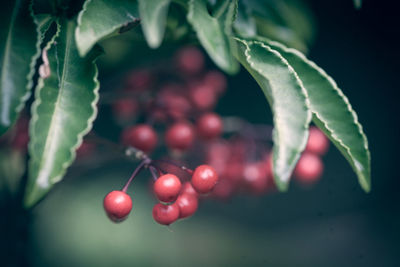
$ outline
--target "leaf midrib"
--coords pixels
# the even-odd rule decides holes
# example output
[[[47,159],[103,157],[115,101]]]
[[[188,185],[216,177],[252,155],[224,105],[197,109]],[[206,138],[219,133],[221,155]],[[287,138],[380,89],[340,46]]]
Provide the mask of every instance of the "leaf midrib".
[[[50,122],[50,126],[47,137],[52,136],[52,134],[55,130],[53,121],[55,120],[55,114],[58,114],[59,105],[61,101],[61,97],[65,88],[64,84],[69,70],[65,67],[69,64],[69,59],[71,40],[74,38],[68,38],[70,35],[70,26],[68,23],[67,28],[67,34],[66,32],[67,39],[65,47],[63,70],[62,74],[60,79],[59,68],[59,60],[57,54],[57,47],[55,47],[56,51],[55,50],[56,55],[57,69],[57,76],[59,80],[59,91],[52,116]],[[40,166],[41,173],[43,170],[47,170],[47,168],[43,168],[43,165],[48,165],[52,166],[52,160],[48,160],[44,161],[48,153],[46,153],[54,142],[54,138],[46,138],[46,144],[45,142],[43,157],[41,157]]]

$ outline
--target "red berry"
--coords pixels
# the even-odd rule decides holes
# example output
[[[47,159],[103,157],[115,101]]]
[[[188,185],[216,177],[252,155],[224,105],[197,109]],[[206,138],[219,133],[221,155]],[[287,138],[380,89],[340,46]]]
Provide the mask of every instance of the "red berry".
[[[113,103],[112,108],[113,112],[117,119],[125,120],[129,120],[133,118],[135,116],[139,109],[139,105],[137,101],[133,99],[119,99]]]
[[[166,205],[159,203],[153,207],[153,211],[152,212],[154,220],[160,224],[165,225],[169,225],[174,222],[179,218],[179,206],[175,203],[168,205]]]
[[[213,190],[212,193],[213,196],[222,200],[226,200],[230,198],[233,194],[236,188],[236,184],[231,180],[224,177],[221,177],[218,181]]]
[[[191,124],[187,122],[178,122],[174,124],[167,130],[167,131],[165,135],[165,141],[168,147],[172,149],[179,150],[187,150],[192,144],[194,140],[194,132],[193,128]]]
[[[201,51],[195,47],[188,47],[181,49],[178,53],[177,59],[179,68],[183,71],[190,74],[195,74],[199,72],[203,69],[204,65],[204,57]]]
[[[152,151],[155,147],[157,143],[157,135],[154,129],[150,126],[144,124],[140,124],[126,129],[123,131],[122,138],[123,142],[125,145],[129,145],[139,149],[142,150],[147,153]]]
[[[198,118],[197,123],[197,131],[200,137],[204,138],[205,139],[212,139],[217,137],[221,135],[223,126],[222,121],[220,116],[215,113],[210,112],[204,114]]]
[[[209,86],[203,84],[199,84],[192,87],[189,92],[189,96],[193,104],[197,109],[202,110],[209,110],[213,108],[214,108],[215,104],[216,104],[217,100],[216,92]]]
[[[198,195],[198,194],[190,182],[185,182],[182,187],[180,195],[181,194],[191,194],[197,197]]]
[[[137,90],[141,91],[147,89],[150,85],[152,80],[151,73],[147,70],[136,70],[129,74],[126,81],[126,89],[129,90]]]
[[[185,218],[190,216],[194,214],[196,211],[198,207],[198,201],[197,197],[192,194],[191,194],[185,193],[187,194],[180,194],[175,203],[179,206],[180,213],[179,218]]]
[[[178,86],[174,85],[167,85],[161,90],[158,96],[158,102],[170,116],[175,119],[182,119],[189,113],[191,108],[191,104],[187,98],[181,93],[184,90]]]
[[[328,149],[329,145],[329,141],[323,132],[316,127],[310,127],[309,134],[308,142],[305,149],[308,152],[316,153],[317,154],[322,155],[326,153]]]
[[[129,214],[132,208],[132,201],[129,195],[121,191],[113,191],[109,193],[108,193],[104,199],[103,204],[105,210],[108,216],[112,221],[116,222],[120,222],[124,220]]]
[[[195,170],[192,177],[191,182],[195,190],[200,193],[207,193],[211,191],[214,187],[218,180],[218,176],[215,170],[215,169],[208,165],[199,165]]]
[[[217,71],[210,71],[205,75],[204,80],[204,84],[214,89],[214,90],[217,94],[221,94],[225,92],[227,86],[227,82],[225,77],[221,72]]]
[[[249,163],[244,166],[243,173],[243,178],[246,185],[251,192],[256,194],[260,194],[266,192],[268,185],[268,180],[269,182],[267,170],[264,165],[264,164],[256,162],[257,163]]]
[[[164,202],[171,202],[176,200],[181,189],[181,182],[178,177],[172,174],[166,174],[159,177],[154,184],[153,189],[157,198],[161,201]]]
[[[311,153],[303,153],[298,162],[294,171],[295,176],[297,180],[305,184],[311,184],[315,182],[319,179],[322,174],[323,170],[323,164],[319,156]]]

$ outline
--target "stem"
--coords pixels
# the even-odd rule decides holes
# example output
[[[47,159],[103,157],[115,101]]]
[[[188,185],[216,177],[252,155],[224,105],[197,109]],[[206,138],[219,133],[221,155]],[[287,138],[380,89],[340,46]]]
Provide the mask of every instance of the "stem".
[[[142,169],[145,166],[151,163],[151,160],[147,159],[143,159],[133,172],[131,176],[121,191],[125,193],[126,193],[129,186],[132,181]]]
[[[149,169],[152,175],[154,181],[156,181],[158,179],[159,175],[157,173],[158,169],[157,171],[156,167],[152,166],[149,166]]]
[[[178,164],[178,163],[168,160],[162,159],[156,159],[158,160],[153,160],[153,162],[157,162],[169,164],[179,168],[184,171],[191,175],[193,174],[193,170],[186,167],[186,166]]]

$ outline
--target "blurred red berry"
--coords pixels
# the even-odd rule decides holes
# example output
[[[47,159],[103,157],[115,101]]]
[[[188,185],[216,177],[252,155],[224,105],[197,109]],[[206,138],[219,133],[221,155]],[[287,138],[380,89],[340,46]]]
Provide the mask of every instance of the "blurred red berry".
[[[324,155],[327,151],[329,147],[329,141],[328,139],[322,131],[316,127],[312,126],[309,131],[309,136],[305,151],[318,154],[320,155]]]
[[[204,67],[204,57],[202,53],[198,48],[194,47],[185,47],[178,51],[177,60],[178,66],[180,69],[182,71],[189,74],[196,74],[200,72]]]
[[[111,220],[115,222],[120,222],[126,219],[126,218],[129,214],[132,208],[132,201],[129,195],[121,191],[113,191],[109,193],[108,193],[104,199],[103,204],[106,213]]]
[[[227,87],[227,81],[225,76],[221,72],[217,71],[211,71],[207,72],[204,78],[204,84],[214,89],[215,92],[220,95],[221,94],[225,92]]]
[[[147,89],[150,87],[152,80],[152,76],[149,70],[137,70],[132,72],[128,75],[128,76],[126,80],[126,85],[125,90],[142,91]]]
[[[194,139],[194,132],[193,127],[189,122],[185,122],[183,121],[181,122],[177,122],[173,124],[173,125],[169,127],[165,134],[165,141],[167,145],[170,149],[182,151],[186,150],[192,146]]]
[[[248,163],[244,165],[243,174],[243,178],[246,186],[252,193],[257,194],[261,194],[266,192],[268,185],[268,181],[269,181],[267,173],[265,168],[262,163],[258,162],[253,162],[255,163]]]
[[[209,110],[213,109],[216,104],[217,101],[217,97],[215,91],[209,86],[201,84],[198,84],[191,87],[189,92],[189,96],[195,108],[196,108],[202,111]]]
[[[139,105],[137,101],[133,99],[119,99],[114,102],[112,106],[112,110],[114,115],[117,119],[127,121],[125,120],[130,120],[137,115],[137,114],[139,110]]]
[[[190,216],[194,214],[196,211],[198,207],[198,200],[196,196],[192,194],[184,193],[186,194],[180,194],[175,203],[179,206],[180,213],[179,218],[185,218]]]
[[[122,134],[122,140],[125,145],[129,145],[142,150],[147,153],[152,151],[155,147],[157,143],[157,135],[155,131],[151,126],[144,124],[140,124],[135,126],[125,129]]]
[[[158,199],[163,202],[171,202],[176,200],[180,191],[181,191],[181,183],[180,179],[176,176],[172,174],[167,174],[160,176],[155,182],[153,188],[155,194]]]
[[[213,190],[212,193],[213,196],[220,199],[225,200],[229,199],[233,194],[234,193],[237,185],[230,180],[224,177],[220,177],[218,181]]]
[[[197,192],[202,193],[202,194],[211,192],[218,180],[218,175],[215,170],[215,169],[208,165],[199,165],[195,170],[192,177],[191,182],[194,188]]]
[[[159,203],[153,207],[153,211],[152,212],[154,220],[160,224],[165,225],[169,225],[174,222],[179,218],[179,212],[180,214],[179,206],[175,203],[168,205],[166,205]]]
[[[323,170],[323,164],[319,156],[311,153],[303,153],[298,162],[294,171],[295,178],[299,181],[304,184],[312,184],[319,180],[322,174]]]
[[[205,139],[212,139],[217,137],[221,135],[223,127],[223,125],[221,117],[215,113],[210,112],[202,115],[198,118],[196,124],[197,128],[197,132],[199,136]]]

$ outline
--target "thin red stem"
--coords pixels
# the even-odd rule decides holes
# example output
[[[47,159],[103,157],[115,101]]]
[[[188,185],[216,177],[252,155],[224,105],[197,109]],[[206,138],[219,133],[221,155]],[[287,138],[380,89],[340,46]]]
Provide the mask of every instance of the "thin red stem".
[[[133,172],[131,176],[125,185],[122,190],[122,192],[126,193],[129,186],[132,181],[142,169],[145,166],[149,164],[150,164],[151,161],[147,160],[149,159],[145,159],[140,162],[140,163]]]

